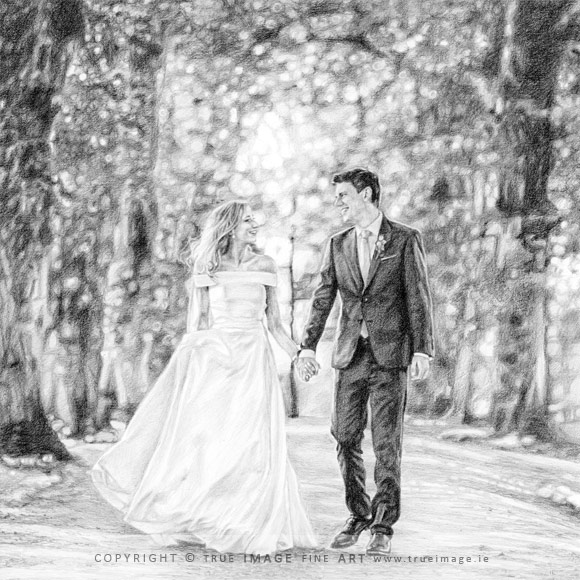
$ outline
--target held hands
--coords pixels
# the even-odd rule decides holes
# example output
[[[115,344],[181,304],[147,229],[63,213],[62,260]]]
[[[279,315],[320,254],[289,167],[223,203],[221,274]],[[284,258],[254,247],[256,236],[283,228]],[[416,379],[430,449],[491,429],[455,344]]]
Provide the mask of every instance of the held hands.
[[[320,371],[320,365],[315,358],[308,356],[300,356],[296,359],[295,366],[301,380],[307,382]],[[425,380],[429,374],[430,368],[430,360],[428,357],[420,355],[414,355],[411,364],[411,380]]]
[[[429,373],[430,367],[430,360],[428,357],[414,354],[411,364],[411,380],[422,380],[426,379]]]
[[[300,379],[307,382],[314,376],[319,372],[320,366],[316,359],[308,356],[300,357],[296,360],[295,366],[298,372]]]

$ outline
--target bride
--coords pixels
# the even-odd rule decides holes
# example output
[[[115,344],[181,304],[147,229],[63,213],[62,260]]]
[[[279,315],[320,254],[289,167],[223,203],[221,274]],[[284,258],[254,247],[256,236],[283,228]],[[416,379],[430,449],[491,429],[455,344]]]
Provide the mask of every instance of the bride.
[[[91,472],[94,484],[107,501],[123,512],[125,521],[166,545],[192,541],[221,552],[265,554],[297,547],[310,548],[318,546],[300,496],[296,477],[288,458],[285,433],[283,399],[272,352],[263,321],[265,316],[271,334],[291,358],[299,349],[282,327],[276,293],[276,269],[272,258],[252,252],[258,229],[250,207],[245,202],[231,201],[218,206],[211,214],[194,256],[193,286],[187,332],[159,379],[138,408],[121,441],[102,456]]]

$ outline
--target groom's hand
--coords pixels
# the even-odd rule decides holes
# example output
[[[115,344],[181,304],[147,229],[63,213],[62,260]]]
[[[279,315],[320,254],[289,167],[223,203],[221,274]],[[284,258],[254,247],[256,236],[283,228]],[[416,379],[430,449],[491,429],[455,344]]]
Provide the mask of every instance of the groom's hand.
[[[318,373],[320,366],[314,357],[305,356],[303,357],[299,357],[296,362],[296,368],[298,372],[299,376],[303,381],[308,382],[312,377]]]
[[[411,364],[411,380],[422,380],[426,379],[429,373],[430,367],[430,360],[427,356],[419,354],[414,354]]]

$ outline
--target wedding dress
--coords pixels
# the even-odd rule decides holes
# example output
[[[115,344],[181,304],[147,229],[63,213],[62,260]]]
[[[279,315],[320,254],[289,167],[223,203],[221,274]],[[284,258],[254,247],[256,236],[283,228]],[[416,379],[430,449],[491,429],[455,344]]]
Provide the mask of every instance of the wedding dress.
[[[111,504],[123,512],[125,521],[166,544],[182,541],[202,542],[206,547],[222,552],[265,554],[296,547],[313,548],[317,543],[300,496],[297,480],[287,454],[283,400],[274,360],[264,323],[267,285],[276,286],[276,275],[268,272],[230,272],[194,276],[195,287],[208,286],[212,324],[209,330],[188,330],[159,379],[140,405],[121,440],[102,456],[91,472],[96,488]]]

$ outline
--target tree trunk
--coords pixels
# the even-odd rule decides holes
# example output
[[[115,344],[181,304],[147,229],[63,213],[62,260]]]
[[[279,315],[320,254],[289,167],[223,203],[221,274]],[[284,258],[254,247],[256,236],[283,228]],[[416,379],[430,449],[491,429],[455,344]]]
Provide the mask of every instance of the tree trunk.
[[[469,410],[469,405],[471,401],[472,381],[472,370],[473,350],[475,346],[475,306],[471,288],[467,293],[465,301],[462,324],[463,338],[459,346],[452,393],[452,408],[451,413],[457,416],[465,423],[469,423],[471,416]]]
[[[52,262],[54,300],[57,304],[58,316],[55,325],[58,338],[55,361],[62,374],[57,400],[63,401],[62,389],[69,391],[65,410],[61,407],[59,414],[65,421],[69,418],[73,432],[86,435],[107,426],[113,407],[133,410],[149,387],[147,368],[151,342],[142,327],[142,320],[151,300],[151,246],[155,228],[156,207],[153,191],[152,176],[155,153],[156,76],[161,50],[155,39],[159,38],[153,5],[116,4],[115,11],[108,10],[113,2],[86,2],[86,44],[73,63],[63,95],[63,113],[58,120],[53,157],[59,176],[60,254]]]
[[[505,250],[498,265],[498,280],[503,289],[503,307],[499,315],[500,326],[498,356],[500,368],[500,385],[494,397],[492,417],[495,428],[502,432],[517,430],[529,431],[544,437],[549,427],[547,410],[548,390],[546,374],[545,327],[545,271],[547,260],[546,250],[550,232],[559,222],[556,210],[549,200],[547,185],[552,165],[553,130],[550,118],[560,61],[566,40],[562,34],[562,21],[573,4],[565,1],[546,2],[539,0],[511,0],[506,6],[503,37],[497,65],[500,94],[495,108],[500,120],[499,143],[501,157],[498,207],[504,215],[507,236],[502,241]]]
[[[71,457],[51,428],[42,408],[39,387],[40,351],[44,346],[44,336],[38,336],[47,323],[42,317],[47,313],[35,303],[46,250],[51,241],[50,222],[51,192],[52,184],[50,167],[49,136],[56,108],[54,99],[62,87],[67,66],[69,41],[82,33],[83,23],[78,2],[51,2],[40,0],[24,3],[8,0],[0,8],[0,51],[3,77],[0,83],[0,102],[4,103],[0,124],[0,189],[3,198],[0,225],[2,248],[0,256],[0,297],[2,312],[0,323],[0,450],[7,455],[52,454],[60,460]]]
[[[127,57],[129,64],[127,94],[128,100],[134,102],[131,114],[120,120],[126,129],[123,133],[127,137],[121,144],[127,157],[114,168],[121,193],[116,212],[111,216],[114,224],[113,255],[105,280],[103,329],[104,333],[103,356],[103,371],[99,383],[99,393],[105,394],[113,389],[117,408],[132,412],[151,386],[147,382],[149,373],[143,372],[151,345],[145,326],[146,320],[145,312],[152,299],[152,250],[155,227],[156,203],[154,196],[153,176],[156,154],[156,77],[160,64],[161,46],[149,40],[159,36],[154,15],[143,12],[136,19],[139,32],[130,39]],[[136,124],[140,137],[136,140],[132,134]]]

